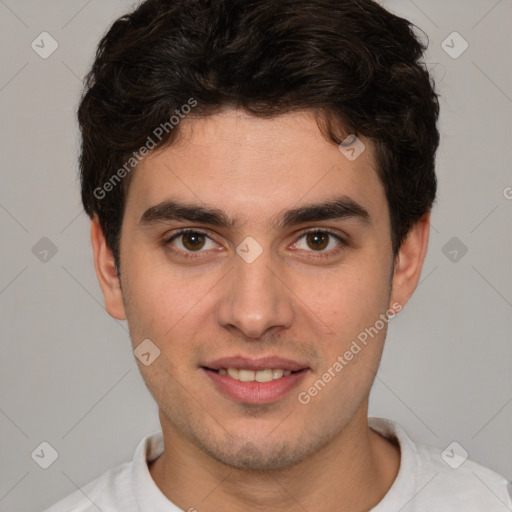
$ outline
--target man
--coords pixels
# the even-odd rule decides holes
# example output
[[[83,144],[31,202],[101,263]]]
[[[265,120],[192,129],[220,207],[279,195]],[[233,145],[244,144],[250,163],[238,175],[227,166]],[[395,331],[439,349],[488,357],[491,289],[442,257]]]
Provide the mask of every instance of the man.
[[[420,61],[424,49],[409,23],[368,0],[168,0],[150,0],[115,22],[100,44],[80,107],[82,200],[91,222],[95,266],[109,315],[128,321],[133,346],[145,383],[158,404],[162,433],[143,438],[131,462],[113,469],[48,510],[52,511],[305,511],[506,511],[512,507],[505,478],[469,460],[455,471],[442,460],[439,450],[414,444],[396,422],[368,417],[368,398],[381,357],[388,323],[404,307],[417,285],[428,244],[430,212],[436,193],[434,162],[439,136],[436,126],[439,106],[430,76]]]

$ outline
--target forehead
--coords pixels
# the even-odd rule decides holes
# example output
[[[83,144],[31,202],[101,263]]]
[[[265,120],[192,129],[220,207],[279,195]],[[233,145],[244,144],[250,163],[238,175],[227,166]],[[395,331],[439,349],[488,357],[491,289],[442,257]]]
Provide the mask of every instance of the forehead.
[[[275,219],[277,214],[285,209],[323,201],[342,195],[364,206],[372,216],[382,215],[387,209],[384,191],[376,172],[373,146],[370,141],[362,138],[356,144],[357,158],[352,159],[353,153],[341,152],[338,146],[326,140],[311,112],[304,111],[281,115],[273,118],[258,118],[237,110],[229,109],[207,117],[199,118],[188,117],[180,122],[178,139],[170,146],[149,155],[142,161],[134,172],[127,199],[125,220],[138,222],[145,211],[171,197],[190,204],[206,205],[225,211],[229,218],[241,222]]]

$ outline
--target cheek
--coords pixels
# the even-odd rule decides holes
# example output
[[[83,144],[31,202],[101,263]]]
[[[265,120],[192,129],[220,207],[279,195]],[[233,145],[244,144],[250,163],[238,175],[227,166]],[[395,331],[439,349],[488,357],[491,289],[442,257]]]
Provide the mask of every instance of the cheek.
[[[380,321],[380,315],[385,314],[388,309],[388,299],[390,290],[388,273],[375,268],[364,271],[353,267],[351,272],[340,272],[337,276],[333,275],[329,285],[323,289],[315,288],[315,294],[310,296],[312,307],[332,330],[332,336],[322,339],[323,364],[310,388],[302,391],[316,395],[311,400],[315,414],[322,415],[330,406],[333,420],[349,417],[368,393],[379,365],[388,323]],[[335,401],[336,407],[331,406]]]
[[[128,309],[127,314],[132,335],[160,338],[184,315],[186,310],[192,307],[189,303],[194,300],[185,288],[188,284],[180,279],[170,279],[165,269],[158,266],[151,265],[147,262],[139,262],[134,258],[130,263],[130,268],[126,269]]]
[[[316,317],[330,327],[332,336],[340,341],[354,335],[375,322],[379,315],[388,309],[388,301],[390,290],[389,273],[375,264],[375,260],[366,264],[363,258],[359,258],[359,262],[343,265],[331,272],[318,272],[314,275],[295,275],[294,293],[302,300],[297,303],[301,308],[303,303],[306,308],[316,313]]]

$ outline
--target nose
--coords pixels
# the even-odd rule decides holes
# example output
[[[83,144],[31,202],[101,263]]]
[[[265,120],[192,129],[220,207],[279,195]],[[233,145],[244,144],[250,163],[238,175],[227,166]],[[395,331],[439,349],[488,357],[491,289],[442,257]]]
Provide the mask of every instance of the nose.
[[[227,276],[221,297],[217,305],[217,321],[219,325],[227,329],[241,331],[247,338],[259,338],[270,331],[282,328],[288,328],[292,325],[294,318],[294,311],[292,299],[293,294],[288,287],[278,265],[273,264],[268,252],[264,251],[256,260],[249,263],[236,255],[234,267]]]

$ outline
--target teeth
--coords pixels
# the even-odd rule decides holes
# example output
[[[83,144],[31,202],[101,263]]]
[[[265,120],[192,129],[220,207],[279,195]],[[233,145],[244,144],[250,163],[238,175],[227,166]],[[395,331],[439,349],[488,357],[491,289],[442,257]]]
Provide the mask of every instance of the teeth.
[[[227,375],[233,379],[245,382],[254,382],[254,381],[262,383],[278,379],[284,376],[288,376],[292,373],[290,370],[276,369],[268,369],[256,371],[244,369],[229,368],[225,369],[222,368],[217,372],[221,375]]]
[[[228,368],[227,371],[228,375],[232,378],[237,380],[241,380],[239,378],[239,371],[238,369]]]
[[[240,371],[239,369],[239,380],[243,382],[251,382],[255,380],[255,373],[254,371],[241,369]]]
[[[273,380],[273,371],[270,369],[266,369],[268,370],[263,370],[255,372],[255,380],[260,383],[264,382],[268,382],[272,380]]]
[[[281,378],[284,374],[284,371],[281,369],[273,369],[272,372],[272,378],[275,379]]]

